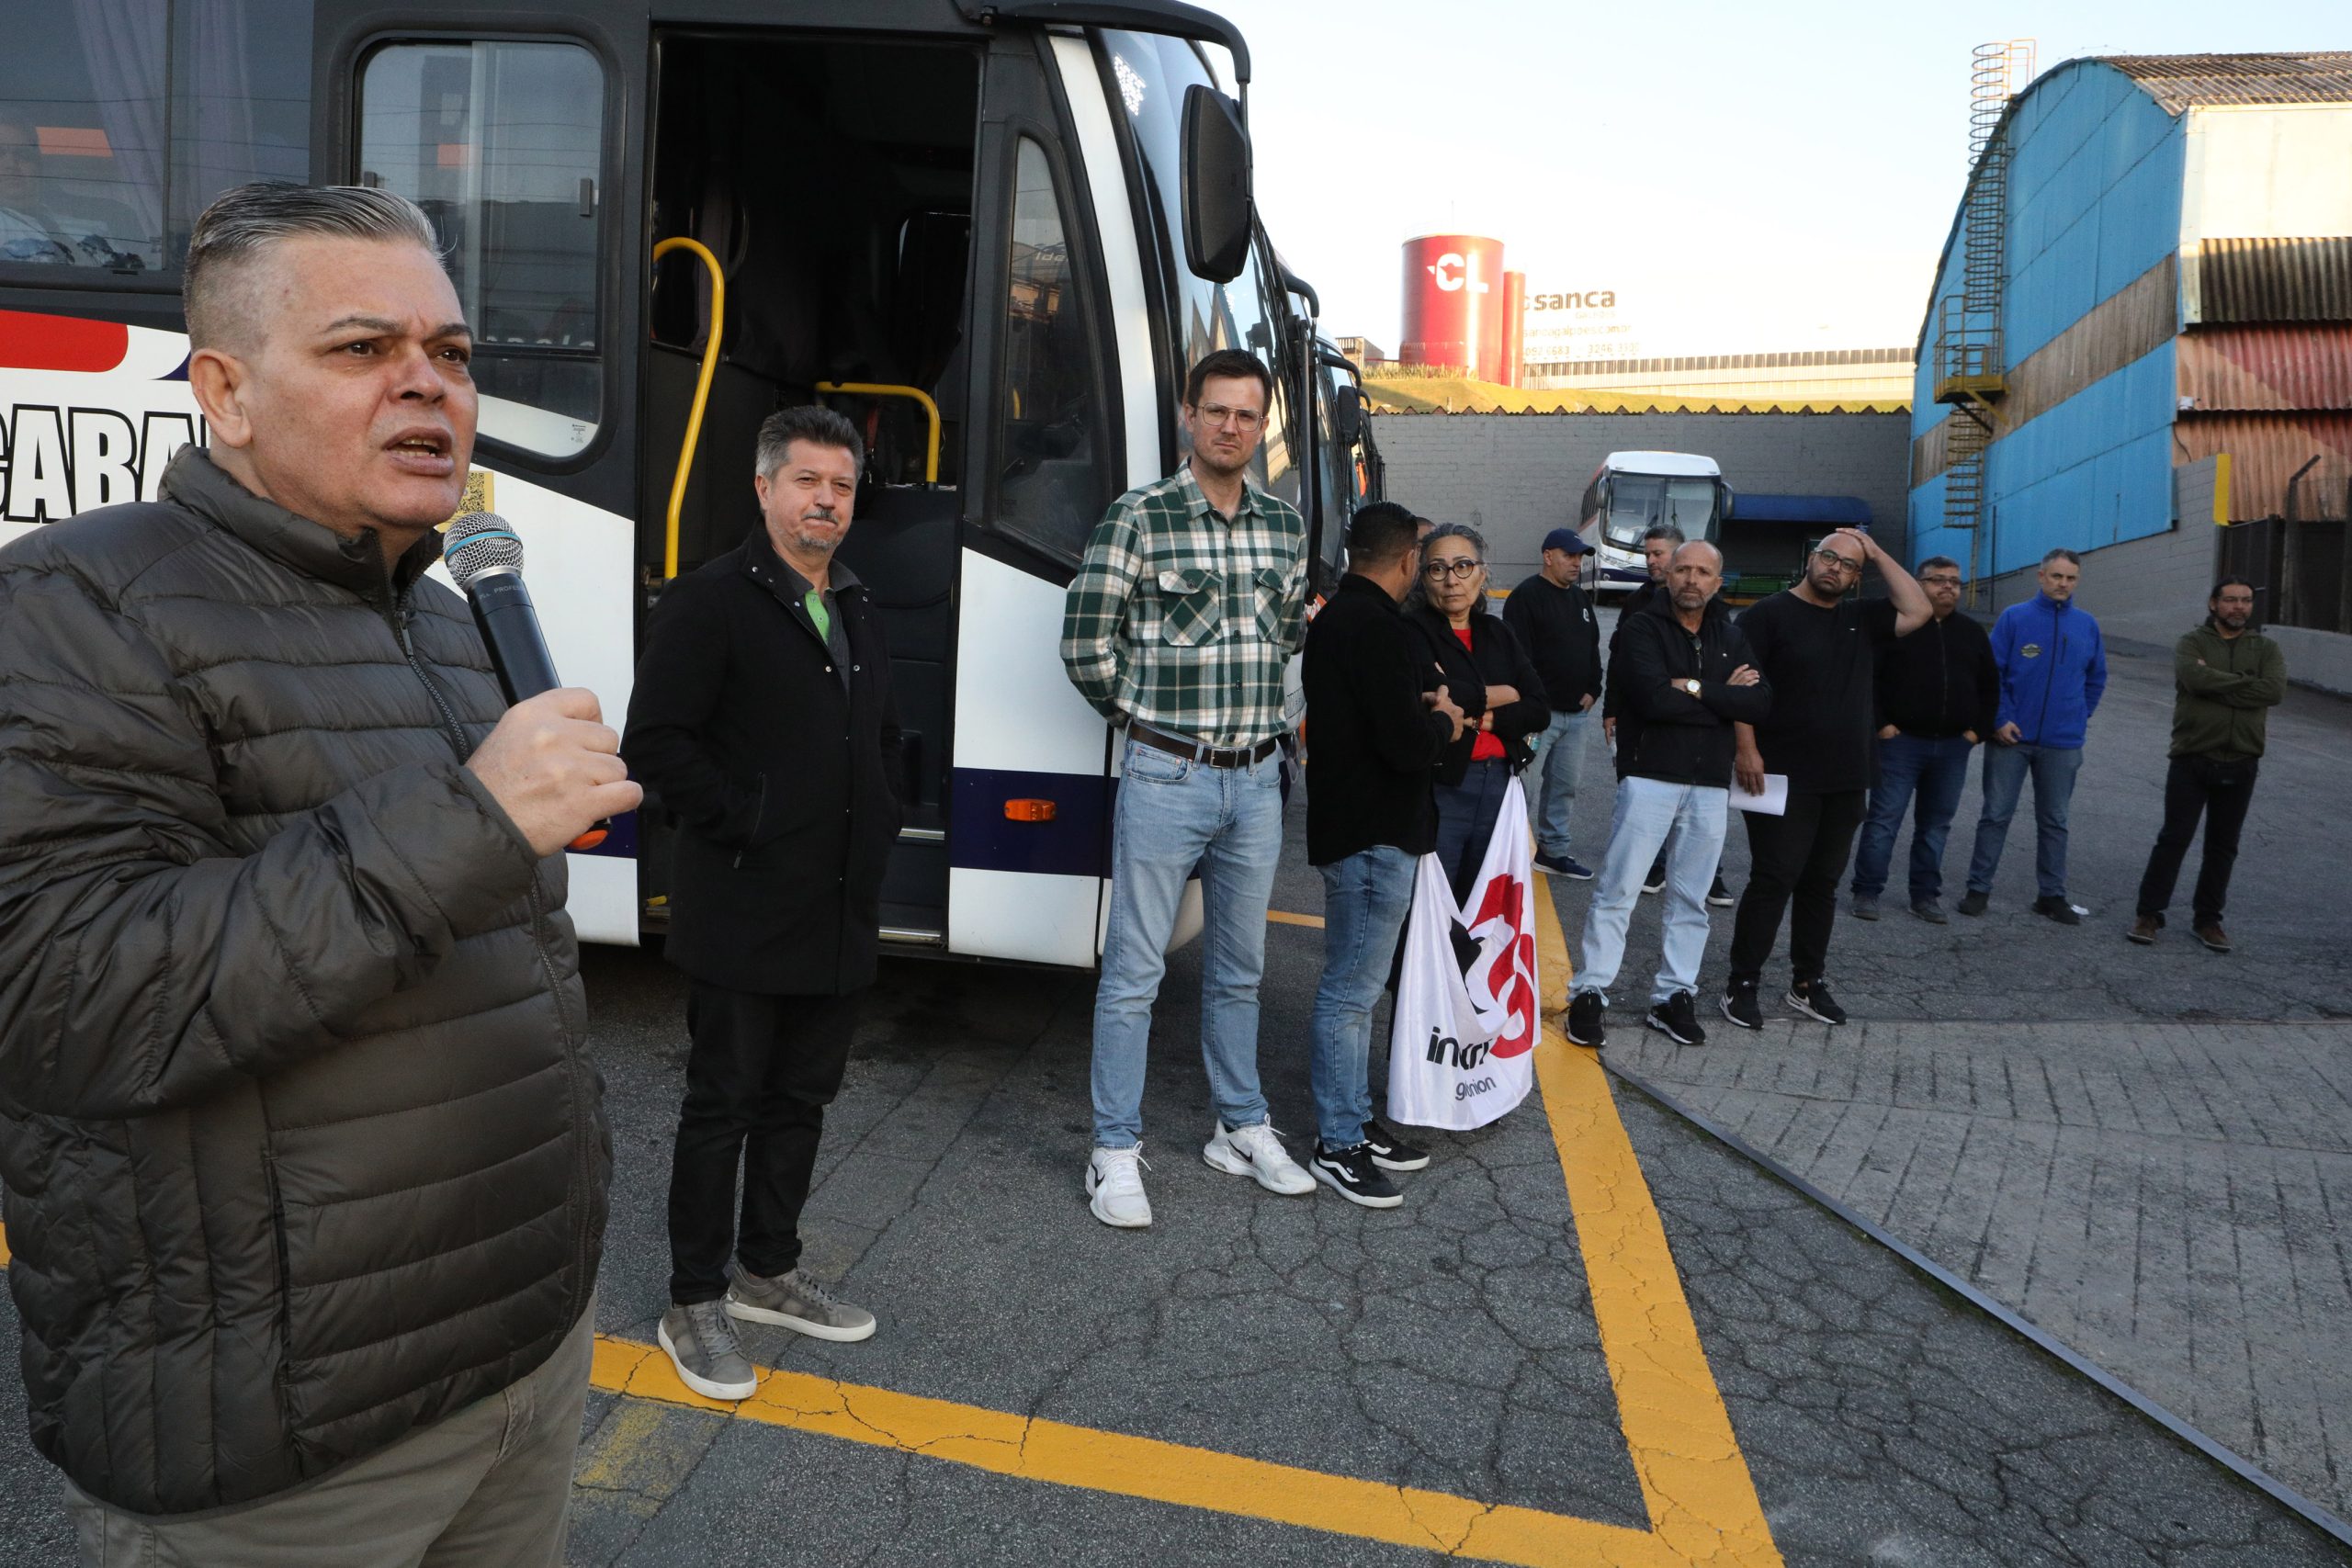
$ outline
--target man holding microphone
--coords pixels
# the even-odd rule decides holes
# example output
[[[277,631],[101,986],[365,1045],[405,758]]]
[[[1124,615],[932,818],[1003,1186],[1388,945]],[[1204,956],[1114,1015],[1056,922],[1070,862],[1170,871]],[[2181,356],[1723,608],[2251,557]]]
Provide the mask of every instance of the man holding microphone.
[[[592,693],[559,688],[508,709],[463,603],[424,575],[460,498],[476,429],[470,337],[424,214],[383,190],[257,185],[227,192],[194,225],[185,272],[190,385],[212,442],[174,458],[156,501],[103,508],[0,547],[0,1171],[34,1445],[63,1471],[84,1562],[558,1565],[585,1393],[610,1155],[565,898],[563,846],[639,800]]]

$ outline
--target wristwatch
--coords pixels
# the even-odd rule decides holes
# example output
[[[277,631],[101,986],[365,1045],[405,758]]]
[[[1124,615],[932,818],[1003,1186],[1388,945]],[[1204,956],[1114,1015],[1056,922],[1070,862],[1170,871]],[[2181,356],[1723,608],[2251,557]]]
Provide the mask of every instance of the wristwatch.
[[[1686,693],[1695,699],[1700,697],[1702,693],[1702,682],[1697,679],[1693,678],[1678,682]]]

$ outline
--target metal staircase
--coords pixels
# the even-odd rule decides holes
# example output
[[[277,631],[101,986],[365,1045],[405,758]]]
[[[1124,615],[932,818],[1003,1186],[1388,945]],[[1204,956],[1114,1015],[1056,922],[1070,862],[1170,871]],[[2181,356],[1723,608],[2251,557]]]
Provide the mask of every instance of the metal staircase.
[[[2034,39],[2011,39],[1976,45],[1972,62],[1970,178],[1965,197],[1962,289],[1939,301],[1935,358],[1935,401],[1953,407],[1947,427],[1943,526],[1972,533],[1968,581],[1972,604],[1978,600],[1986,562],[1984,543],[1985,455],[1993,435],[1995,405],[2007,391],[2002,310],[2007,254],[2007,184],[2011,143],[1996,131],[2013,92],[2033,75],[2037,49]]]

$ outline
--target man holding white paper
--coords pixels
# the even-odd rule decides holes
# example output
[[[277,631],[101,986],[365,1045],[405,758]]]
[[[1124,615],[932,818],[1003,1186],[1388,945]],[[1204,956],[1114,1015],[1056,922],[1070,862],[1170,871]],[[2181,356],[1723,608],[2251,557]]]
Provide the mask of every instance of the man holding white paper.
[[[1611,833],[1581,943],[1565,1032],[1571,1043],[1596,1048],[1604,1043],[1603,1012],[1623,956],[1628,923],[1652,860],[1668,841],[1661,961],[1645,1024],[1689,1046],[1705,1043],[1693,1003],[1710,925],[1706,897],[1721,852],[1733,770],[1735,721],[1758,721],[1770,711],[1772,696],[1741,633],[1716,598],[1722,577],[1722,555],[1713,544],[1696,540],[1679,547],[1668,562],[1665,591],[1623,617],[1610,681],[1620,696],[1615,752],[1619,776]]]
[[[1863,532],[1846,527],[1820,540],[1799,583],[1748,608],[1738,625],[1776,697],[1767,716],[1736,724],[1736,780],[1748,794],[1764,795],[1768,775],[1785,776],[1786,801],[1782,811],[1746,810],[1752,867],[1735,918],[1728,985],[1720,1007],[1725,1018],[1746,1030],[1761,1028],[1760,977],[1790,907],[1792,983],[1784,1000],[1798,1012],[1833,1026],[1848,1020],[1824,978],[1838,886],[1877,774],[1875,687],[1876,654],[1930,620],[1932,608],[1917,582]],[[1869,564],[1876,564],[1889,589],[1885,599],[1848,597]]]

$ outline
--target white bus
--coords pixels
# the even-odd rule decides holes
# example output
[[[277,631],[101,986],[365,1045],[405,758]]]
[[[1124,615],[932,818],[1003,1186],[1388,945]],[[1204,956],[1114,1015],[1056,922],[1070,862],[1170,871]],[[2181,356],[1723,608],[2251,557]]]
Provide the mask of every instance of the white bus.
[[[1577,530],[1592,547],[1593,584],[1599,592],[1625,593],[1647,579],[1642,536],[1653,525],[1666,522],[1679,527],[1687,539],[1721,543],[1722,526],[1730,508],[1731,493],[1714,459],[1704,456],[1658,451],[1629,451],[1610,454],[1595,471],[1583,495]]]
[[[1260,480],[1306,512],[1327,576],[1356,492],[1358,405],[1317,352],[1308,287],[1283,269],[1250,202],[1246,43],[1223,19],[1172,0],[241,0],[233,6],[90,1],[16,7],[0,57],[0,540],[93,506],[153,495],[171,453],[205,434],[187,389],[177,269],[193,218],[219,190],[260,176],[375,185],[414,197],[435,220],[475,338],[481,426],[469,502],[514,523],[559,671],[625,714],[644,615],[665,581],[734,546],[758,519],[750,482],[754,429],[776,407],[822,400],[859,423],[872,454],[845,557],[883,606],[905,739],[907,824],[884,889],[886,936],[904,951],[1091,966],[1104,899],[1113,750],[1105,725],[1069,687],[1057,657],[1063,590],[1108,500],[1178,463],[1175,404],[1187,366],[1215,347],[1250,348],[1278,373]],[[631,944],[665,923],[667,824],[653,802],[571,863],[571,911],[584,938]]]

